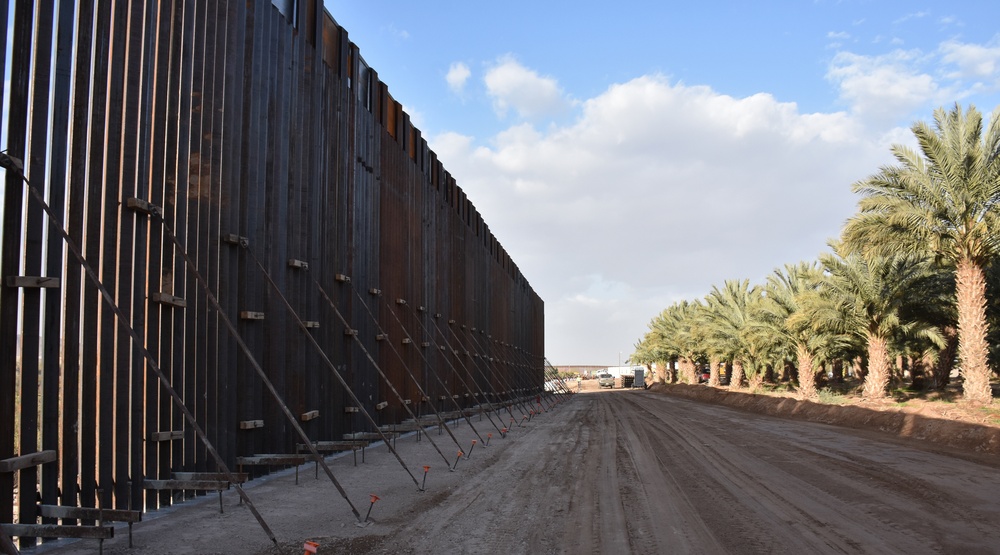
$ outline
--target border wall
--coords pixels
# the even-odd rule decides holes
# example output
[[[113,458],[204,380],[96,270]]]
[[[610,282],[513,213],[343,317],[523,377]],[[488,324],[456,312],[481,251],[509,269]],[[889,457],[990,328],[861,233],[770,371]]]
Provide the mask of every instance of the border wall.
[[[226,465],[245,454],[293,452],[298,439],[285,414],[290,411],[311,440],[336,439],[373,428],[356,405],[381,425],[401,421],[408,411],[425,414],[455,403],[468,407],[541,391],[545,369],[543,303],[393,96],[319,1],[73,1],[0,3],[1,31],[9,70],[6,154],[23,161],[23,179],[8,168],[3,191],[0,303],[0,461],[9,461],[0,476],[0,522],[36,522],[36,502],[87,507],[155,509],[172,503],[170,494],[142,489],[143,480],[183,471],[213,471],[218,466],[170,393],[176,393]],[[41,192],[55,219],[29,194],[32,187]]]

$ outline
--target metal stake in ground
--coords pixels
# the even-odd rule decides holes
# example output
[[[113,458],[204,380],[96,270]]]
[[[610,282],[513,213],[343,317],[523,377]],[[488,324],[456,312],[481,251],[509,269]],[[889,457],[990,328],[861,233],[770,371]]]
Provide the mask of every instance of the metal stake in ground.
[[[465,454],[461,451],[458,451],[456,460],[453,467],[449,470],[453,472],[457,467],[458,462],[462,457]]]
[[[425,487],[426,479],[428,473],[430,469],[430,466],[423,466],[424,471],[424,475],[422,481],[420,491],[425,491]]]
[[[365,522],[368,522],[371,511],[375,503],[381,499],[378,496],[374,494],[370,494],[370,506],[365,518]]]
[[[475,446],[477,442],[476,440],[472,440],[471,443],[470,451],[469,452],[466,456],[466,458],[471,458],[471,453],[474,449]]]

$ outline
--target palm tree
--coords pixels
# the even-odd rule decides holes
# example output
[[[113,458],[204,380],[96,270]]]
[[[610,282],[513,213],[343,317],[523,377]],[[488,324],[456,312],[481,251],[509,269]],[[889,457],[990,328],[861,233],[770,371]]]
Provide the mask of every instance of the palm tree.
[[[908,322],[918,321],[934,327],[933,333],[921,326],[915,329],[920,333],[901,335],[898,340],[904,352],[914,358],[914,365],[910,371],[916,382],[912,385],[927,389],[943,389],[948,381],[957,349],[955,298],[955,273],[953,267],[933,265],[927,275],[913,284],[910,300],[901,312],[901,320]]]
[[[730,360],[733,364],[733,375],[730,382],[731,387],[738,388],[742,386],[744,372],[750,380],[751,390],[759,387],[762,377],[758,371],[758,364],[762,349],[759,343],[754,341],[751,335],[750,322],[756,306],[762,297],[762,287],[756,286],[750,287],[748,280],[726,280],[721,290],[715,286],[706,298],[706,317],[708,328],[709,353],[718,355],[721,360]]]
[[[702,317],[703,305],[699,302],[682,301],[667,308],[650,324],[651,330],[658,339],[658,349],[662,356],[678,360],[680,377],[687,383],[697,383],[695,372],[695,363],[704,356],[705,328]]]
[[[936,335],[934,326],[922,321],[904,321],[900,314],[913,313],[913,304],[919,302],[919,297],[913,293],[933,271],[927,260],[912,256],[901,256],[893,258],[867,258],[855,253],[839,257],[838,245],[833,245],[835,253],[822,254],[820,260],[828,273],[820,288],[818,297],[814,297],[804,304],[803,315],[813,321],[815,326],[839,332],[853,333],[867,345],[868,371],[864,381],[863,396],[870,398],[885,398],[891,374],[890,346],[893,339],[901,335],[920,336],[944,346]]]
[[[817,397],[814,364],[815,343],[822,336],[814,332],[811,321],[802,315],[801,304],[803,299],[808,293],[817,289],[821,280],[820,271],[815,262],[811,263],[800,262],[796,265],[785,265],[784,269],[776,269],[767,279],[764,298],[760,304],[754,320],[754,326],[762,336],[769,337],[775,345],[773,351],[793,351],[797,364],[799,379],[799,393],[803,398],[812,399]]]
[[[982,115],[972,106],[965,112],[956,104],[952,110],[937,109],[934,114],[934,126],[919,121],[911,129],[918,142],[920,153],[901,145],[893,145],[892,152],[899,165],[882,167],[878,173],[853,185],[853,190],[862,195],[858,213],[847,222],[843,236],[845,244],[854,251],[872,255],[911,253],[930,253],[953,264],[956,269],[956,294],[958,318],[958,353],[963,379],[963,393],[966,400],[976,403],[990,403],[992,399],[988,355],[984,266],[1000,251],[1000,108],[994,111],[984,137]]]
[[[653,330],[655,319],[650,325],[650,331],[646,332],[641,340],[634,345],[634,351],[630,358],[633,363],[640,364],[652,372],[654,364],[664,364],[670,360],[671,356],[663,347],[663,342],[660,341],[660,335]],[[666,382],[667,380],[665,373],[658,373],[655,377],[655,381]]]

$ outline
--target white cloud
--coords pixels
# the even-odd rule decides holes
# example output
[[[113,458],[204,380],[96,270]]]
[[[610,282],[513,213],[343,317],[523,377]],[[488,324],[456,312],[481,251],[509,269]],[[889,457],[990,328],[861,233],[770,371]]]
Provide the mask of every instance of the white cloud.
[[[468,66],[461,62],[453,62],[450,66],[445,78],[450,89],[457,94],[461,94],[467,81],[471,77],[471,72]]]
[[[838,52],[831,60],[826,77],[838,88],[840,100],[857,119],[876,129],[888,127],[895,122],[926,118],[935,108],[959,102],[978,94],[994,94],[1000,90],[1000,36],[985,44],[964,43],[953,39],[942,43],[931,51],[897,49],[880,55],[864,55],[846,51]]]
[[[570,104],[554,78],[541,76],[536,72],[523,66],[511,56],[506,56],[499,59],[487,72],[484,79],[488,95],[492,98],[494,110],[500,117],[504,117],[511,108],[522,118],[531,120],[539,118],[556,116],[564,112]]]
[[[900,24],[908,21],[912,19],[922,19],[930,15],[930,12],[926,11],[920,11],[907,14],[899,18],[892,23],[896,24]]]
[[[390,35],[398,39],[405,40],[409,39],[410,35],[405,29],[398,29],[394,24],[390,24],[386,29]]]
[[[943,26],[961,25],[962,21],[955,16],[944,16],[939,19],[939,23]]]
[[[988,45],[968,44],[955,41],[948,41],[940,45],[941,58],[944,63],[956,66],[956,70],[948,74],[948,77],[959,79],[985,79],[994,87],[1000,84],[1000,45],[996,44]]]
[[[610,87],[600,95],[579,104],[578,120],[569,125],[538,128],[526,123],[513,125],[483,145],[454,132],[432,138],[431,145],[484,216],[487,223],[546,303],[548,354],[554,363],[585,363],[618,353],[569,352],[568,345],[617,345],[627,356],[649,320],[674,300],[699,298],[726,279],[762,280],[776,266],[815,258],[856,207],[849,186],[889,160],[887,145],[862,139],[862,129],[848,112],[802,114],[794,103],[782,103],[767,93],[738,98],[720,94],[710,88],[676,84],[654,74]]]
[[[859,119],[881,126],[898,120],[930,102],[940,102],[951,96],[952,92],[941,87],[935,77],[920,70],[924,56],[918,51],[897,50],[888,54],[877,56],[868,56],[845,52],[838,53],[833,59],[826,77],[840,88],[840,98],[850,106],[852,111]]]

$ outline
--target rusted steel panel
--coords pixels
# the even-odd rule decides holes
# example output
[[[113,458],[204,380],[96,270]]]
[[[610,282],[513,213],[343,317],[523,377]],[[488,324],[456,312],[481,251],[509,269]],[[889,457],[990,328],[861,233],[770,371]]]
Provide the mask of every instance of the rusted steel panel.
[[[284,31],[286,24],[283,18],[275,17],[273,11],[268,13],[270,65],[265,91],[270,105],[266,111],[266,145],[262,152],[266,158],[264,173],[267,187],[261,213],[264,217],[262,242],[254,247],[257,256],[267,268],[276,268],[288,259],[286,250],[287,224],[281,219],[286,215],[288,158],[287,142],[288,136],[288,89],[291,85],[291,70],[288,49],[289,38]],[[266,302],[265,312],[271,316],[259,325],[265,329],[264,341],[265,351],[262,362],[274,387],[283,399],[287,396],[286,384],[285,351],[287,343],[287,323],[289,318],[282,303],[269,289],[265,277],[251,264],[251,274],[261,281],[264,296],[256,302]],[[274,400],[265,398],[263,405],[267,433],[263,438],[264,452],[273,453],[280,452],[285,429],[279,406]],[[271,275],[280,290],[286,287],[285,273],[279,271]]]
[[[200,89],[197,96],[186,91],[194,91],[193,78],[196,37],[195,20],[195,2],[189,1],[176,6],[174,16],[180,39],[174,52],[177,68],[179,93],[176,101],[177,111],[176,152],[167,158],[177,162],[173,170],[173,217],[170,222],[178,241],[184,245],[191,245],[194,241],[189,222],[196,219],[189,206],[190,168],[192,162],[192,130],[196,120],[193,115],[193,108],[200,105]],[[189,276],[182,258],[172,245],[167,244],[173,267],[174,295],[190,300],[182,316],[174,314],[172,340],[172,385],[183,398],[188,409],[192,408],[190,399],[194,392],[195,367],[194,363],[195,341],[194,319],[197,312],[197,287]],[[191,470],[193,465],[194,432],[186,427],[180,410],[171,406],[171,429],[183,429],[186,435],[182,441],[172,442],[169,470]],[[192,258],[198,253],[190,250]]]
[[[315,274],[313,267],[320,259],[320,236],[322,225],[322,204],[319,200],[324,196],[323,170],[326,146],[324,142],[325,128],[323,124],[330,115],[326,110],[327,80],[322,58],[323,12],[318,7],[308,23],[309,31],[315,39],[307,45],[303,45],[304,95],[303,125],[306,129],[307,139],[301,171],[304,190],[300,198],[300,212],[304,228],[298,242],[302,258],[310,264],[308,268],[299,271],[298,284],[299,302],[298,306],[300,320],[322,324],[319,319],[319,304],[324,301],[313,281]],[[310,438],[319,438],[325,421],[329,419],[328,413],[333,410],[321,395],[329,372],[307,336],[316,337],[318,327],[299,331],[304,347],[301,351],[304,374],[301,399],[306,408],[324,407],[318,417],[301,424]],[[315,36],[320,38],[320,45],[316,44]]]
[[[60,407],[65,401],[66,396],[74,396],[76,392],[76,375],[66,375],[67,390],[60,390],[60,377],[62,372],[59,366],[63,320],[60,309],[61,299],[60,294],[46,294],[45,304],[44,345],[43,410],[42,418],[43,426],[42,449],[47,450],[58,450],[60,446]],[[54,21],[56,37],[55,48],[54,80],[52,90],[52,137],[67,137],[69,132],[69,108],[72,64],[74,7],[62,6],[58,20]],[[57,503],[59,495],[59,480],[66,461],[60,461],[55,464],[42,466],[41,491],[43,503]],[[50,232],[47,243],[46,275],[63,276],[62,260],[63,248],[61,236]],[[67,179],[67,165],[66,148],[54,148],[50,155],[50,183],[64,185]],[[49,205],[61,214],[66,207],[67,188],[63,186],[50,187]],[[43,523],[52,524],[54,520],[44,518]]]
[[[179,91],[190,91],[191,70],[190,57],[186,54],[192,48],[193,38],[189,25],[193,20],[193,5],[189,3],[174,3],[168,16],[171,29],[180,29],[169,37],[167,60],[169,66],[167,96],[157,107],[162,110],[166,136],[163,172],[163,219],[183,245],[187,240],[187,205],[185,201],[187,185],[188,137],[190,126],[190,95]],[[169,369],[171,383],[178,392],[183,391],[185,379],[185,323],[190,313],[190,306],[181,311],[172,311],[162,314],[159,363],[162,368]],[[164,243],[161,247],[160,289],[178,297],[184,297],[188,294],[186,275],[183,260],[172,245]],[[156,477],[163,479],[169,478],[172,470],[181,470],[185,440],[160,443],[157,447],[159,460]],[[184,430],[183,418],[178,408],[174,406],[163,389],[157,384],[158,395],[158,429]],[[170,504],[172,500],[169,492],[159,492],[158,501],[161,506]],[[147,491],[147,499],[157,494]],[[192,435],[191,431],[185,430],[185,435]]]
[[[128,121],[124,114],[126,97],[126,62],[131,37],[123,36],[110,40],[109,82],[116,85],[108,87],[106,124],[107,130],[103,180],[105,187],[104,204],[103,248],[101,262],[102,280],[115,297],[116,304],[129,316],[131,309],[131,273],[118,273],[119,267],[132,267],[133,228],[135,216],[124,209],[124,200],[134,194],[134,181],[129,184],[122,153],[126,148],[126,126]],[[127,329],[118,322],[113,311],[109,308],[102,311],[102,335],[101,339],[100,398],[103,409],[100,420],[101,449],[115,452],[114,458],[101,454],[99,462],[99,481],[103,506],[124,507],[128,480],[114,479],[128,475],[128,457],[124,454],[129,452],[128,421],[129,382],[131,375],[130,341]],[[124,28],[128,20],[128,5],[116,4],[111,11],[108,23],[112,30]],[[135,138],[134,130],[127,140],[130,144]]]
[[[18,289],[3,286],[0,290],[0,346],[5,355],[0,363],[0,395],[4,396],[2,404],[3,412],[0,416],[0,459],[12,457],[15,452],[15,419],[15,401],[19,396],[16,386],[18,368],[17,359],[19,332],[18,313],[19,309]],[[5,188],[1,270],[4,275],[19,275],[21,254],[23,250],[22,221],[22,203],[26,197],[22,180],[11,171],[7,171]],[[8,153],[21,159],[25,159],[28,109],[30,100],[28,96],[30,71],[28,57],[14,57],[11,65],[10,101],[8,118]],[[18,4],[14,14],[13,47],[22,52],[29,51],[31,38],[31,12],[29,7]],[[14,474],[0,474],[0,521],[10,522],[13,515],[13,498]]]
[[[143,32],[130,33],[127,39],[123,81],[124,85],[120,201],[123,205],[127,198],[148,198],[148,112],[144,100],[148,95],[146,86],[152,67],[149,63],[147,35],[151,13],[147,13],[148,5],[142,2],[132,2],[122,14],[130,24]],[[127,361],[118,378],[117,403],[119,410],[117,426],[118,457],[115,484],[116,507],[130,508],[142,505],[143,491],[138,480],[121,480],[122,476],[141,476],[143,471],[144,406],[145,362],[140,350],[131,346],[128,330],[123,328],[119,338],[119,360]],[[145,335],[146,309],[146,275],[148,215],[126,210],[122,218],[119,265],[132,268],[131,276],[126,275],[120,282],[124,296],[120,304],[130,316],[131,326],[141,337]]]
[[[58,395],[58,375],[50,376],[58,360],[40,360],[50,349],[43,349],[40,340],[42,330],[39,325],[42,305],[41,290],[37,288],[23,288],[22,297],[21,390],[21,394],[20,453],[39,451],[38,430],[44,424],[42,443],[55,443],[56,437],[45,438],[44,433],[55,434],[54,424],[39,419],[39,388],[49,386],[40,392]],[[40,9],[35,12],[38,29],[35,35],[35,49],[39,57],[32,72],[32,94],[29,99],[30,129],[29,157],[25,161],[25,170],[36,188],[44,190],[46,160],[48,152],[48,135],[47,124],[51,82],[50,77],[51,48],[53,35],[53,14],[51,10]],[[39,204],[28,201],[26,217],[23,269],[25,275],[42,276],[43,214]],[[32,466],[19,471],[20,491],[33,492],[42,474],[39,467]],[[34,522],[37,512],[32,494],[19,497],[19,513],[24,522]],[[55,487],[54,465],[50,464],[41,486]],[[39,383],[39,372],[46,370],[46,383]],[[44,342],[58,341],[57,337],[46,336]],[[53,499],[55,491],[46,492],[47,499]],[[53,315],[46,314],[46,319],[51,322]],[[20,544],[29,545],[23,537]],[[54,385],[57,392],[49,391]]]
[[[150,13],[150,55],[157,71],[149,76],[147,92],[160,101],[153,105],[147,105],[149,124],[149,136],[147,162],[149,168],[148,201],[164,209],[164,218],[169,217],[167,213],[166,160],[168,121],[166,104],[171,76],[170,58],[172,5],[160,3],[158,11]],[[169,369],[171,318],[174,312],[182,313],[182,310],[157,303],[149,303],[146,331],[147,348],[161,368]],[[149,244],[146,293],[174,290],[173,284],[164,279],[164,274],[171,275],[169,262],[164,263],[162,227],[154,223],[148,226]],[[160,398],[160,385],[157,380],[149,379],[145,381],[144,404],[146,431],[160,430],[160,421],[169,427],[170,401]],[[158,442],[146,446],[143,458],[142,476],[153,478],[168,477],[170,452],[170,442]],[[152,493],[146,495],[143,506],[147,510],[155,510],[158,505],[156,495]],[[145,364],[140,367],[145,371]]]
[[[220,33],[220,44],[216,52],[216,64],[224,66],[225,94],[219,109],[226,138],[221,147],[220,172],[220,208],[219,231],[222,235],[232,233],[243,236],[240,202],[243,167],[240,163],[244,132],[244,98],[247,52],[244,46],[250,39],[247,35],[247,3],[227,2],[224,8],[224,33]],[[240,391],[237,381],[237,359],[242,357],[235,339],[223,327],[219,325],[218,350],[218,386],[216,410],[218,415],[217,425],[219,438],[215,446],[224,459],[239,455],[237,441],[240,428],[236,400]],[[232,322],[238,321],[238,292],[240,288],[240,275],[238,270],[240,246],[218,241],[219,282],[218,301]]]
[[[185,102],[183,95],[180,116],[188,126],[180,132],[178,151],[183,162],[178,164],[178,206],[185,210],[185,219],[177,224],[177,230],[184,229],[185,249],[201,271],[206,270],[207,254],[202,251],[202,237],[198,233],[203,214],[200,203],[202,193],[201,170],[202,163],[201,140],[203,131],[204,93],[204,51],[206,18],[205,13],[207,7],[205,3],[195,2],[185,6],[184,21],[185,36],[191,36],[191,50],[182,54],[182,63],[186,85],[183,90],[191,90],[190,98]],[[189,301],[185,313],[183,355],[184,374],[182,394],[186,408],[204,423],[205,419],[199,399],[204,387],[204,348],[205,296],[192,273],[185,268],[182,260],[176,259],[179,264],[178,271],[184,280],[185,298]],[[208,470],[203,466],[203,450],[193,432],[188,430],[183,441],[182,467],[173,469],[192,472]]]
[[[80,357],[83,322],[82,308],[83,288],[80,264],[73,257],[69,257],[64,272],[62,294],[66,298],[63,336],[65,357],[63,363],[63,395],[60,409],[61,415],[77,415],[81,406],[80,386],[83,361]],[[74,118],[68,147],[70,165],[67,178],[67,227],[70,237],[78,244],[82,245],[86,200],[85,190],[86,176],[87,118]],[[61,467],[62,490],[61,505],[74,505],[79,502],[80,486],[80,436],[86,416],[79,418],[62,418],[62,437],[59,463]],[[60,36],[64,36],[62,29],[68,24],[62,20],[68,17],[70,27],[79,22],[76,38],[76,58],[73,62],[75,91],[88,87],[90,79],[92,25],[94,10],[92,2],[79,2],[77,11],[60,8]],[[86,95],[76,94],[72,100],[73,113],[86,111],[89,103]],[[82,447],[87,451],[87,442]]]
[[[203,156],[202,176],[208,183],[208,196],[202,195],[202,202],[207,213],[208,229],[199,229],[202,238],[202,247],[207,253],[207,278],[212,287],[213,294],[218,300],[223,285],[224,275],[220,272],[222,243],[219,239],[223,233],[220,225],[221,213],[224,209],[222,172],[223,164],[226,80],[226,38],[228,31],[228,0],[208,4],[205,52],[205,69],[206,79],[203,117],[207,127],[202,134]],[[227,380],[228,369],[220,358],[220,344],[223,340],[222,335],[229,333],[220,325],[218,311],[212,306],[206,306],[206,383],[204,399],[205,430],[211,443],[223,457],[231,455],[223,449],[225,434],[223,420],[228,418],[226,397],[221,394]],[[216,463],[207,457],[205,468],[211,471],[218,470]]]
[[[247,238],[249,246],[257,252],[264,243],[263,218],[248,216],[261,214],[265,197],[266,171],[266,122],[262,116],[269,105],[265,80],[270,52],[270,38],[272,26],[268,17],[271,7],[247,3],[247,54],[243,91],[245,113],[242,117],[243,134],[241,148],[241,164],[244,169],[239,198],[239,212],[244,215],[239,234]],[[244,356],[240,356],[237,364],[238,390],[236,414],[239,421],[260,419],[263,415],[263,387],[250,362]],[[234,245],[239,251],[237,271],[240,279],[236,311],[262,307],[264,280],[245,250]],[[256,360],[263,361],[264,351],[264,329],[258,322],[239,319],[236,325],[241,336],[246,341]],[[237,455],[245,455],[264,451],[264,428],[238,431]]]
[[[170,503],[169,493],[142,489],[138,478],[162,479],[179,470],[208,471],[215,466],[129,341],[137,330],[224,460],[261,451],[287,452],[293,440],[281,407],[299,414],[318,409],[320,416],[304,424],[308,436],[326,440],[370,428],[321,357],[326,356],[380,423],[392,423],[410,414],[473,405],[492,393],[540,382],[543,306],[460,188],[340,27],[311,0],[295,27],[267,2],[147,2],[127,3],[69,2],[59,12],[39,10],[37,23],[23,4],[15,13],[13,46],[64,69],[37,72],[29,89],[29,68],[12,56],[11,107],[22,107],[7,123],[13,155],[32,159],[29,175],[51,175],[50,199],[57,208],[66,203],[67,227],[129,321],[121,324],[72,260],[62,267],[61,244],[40,231],[44,222],[16,183],[6,188],[2,270],[8,275],[61,275],[64,287],[45,292],[44,345],[37,340],[41,292],[25,293],[23,303],[5,287],[0,297],[0,331],[22,328],[31,332],[21,345],[34,362],[41,353],[42,380],[32,362],[22,376],[22,399],[62,395],[62,404],[25,402],[20,417],[21,450],[31,447],[41,425],[42,446],[61,448],[61,459],[38,473],[21,472],[23,491],[39,488],[46,502],[54,502],[61,469],[62,503],[95,506],[98,486],[105,506],[156,508]],[[171,228],[248,345],[253,361],[247,360],[176,248],[166,243],[158,218],[121,208],[133,196],[161,207],[163,223]],[[14,405],[16,333],[3,333],[0,355],[0,382],[5,408]],[[81,22],[75,48],[45,38],[77,18]],[[0,420],[0,455],[14,453],[13,414]],[[0,516],[13,514],[11,479],[0,475]],[[183,439],[144,444],[145,431],[185,430]],[[253,363],[261,364],[280,398],[265,393]],[[184,298],[187,306],[146,302],[153,294]],[[49,145],[44,129],[51,118],[53,133],[69,142]],[[345,334],[335,312],[340,310],[361,342]],[[512,360],[535,361],[539,369],[520,371]],[[263,320],[236,319],[244,310],[266,314]],[[265,427],[241,430],[242,420],[264,420]],[[62,369],[55,365],[57,339],[64,341]],[[305,334],[314,334],[324,352],[315,352]],[[49,259],[42,261],[40,244],[48,238]],[[320,323],[303,332],[296,319]],[[290,314],[276,293],[284,294],[296,314]],[[54,59],[39,44],[58,47]],[[66,121],[69,105],[81,117]],[[266,266],[261,273],[250,252]],[[316,283],[330,295],[330,307]],[[19,508],[30,517],[33,505]]]
[[[305,170],[313,144],[309,120],[306,115],[314,108],[310,102],[311,72],[299,71],[290,75],[288,134],[285,141],[288,146],[288,173],[286,177],[287,210],[280,219],[287,224],[286,261],[290,259],[307,259],[309,230],[308,203],[310,184]],[[272,272],[284,274],[285,280],[284,294],[295,313],[289,313],[285,331],[290,348],[286,348],[284,365],[287,375],[285,402],[294,414],[302,414],[311,410],[306,398],[308,376],[306,370],[306,351],[315,351],[297,322],[305,319],[306,304],[305,299],[307,270],[279,262],[271,266]],[[307,43],[303,39],[307,32],[292,36],[289,46],[290,67],[305,68]],[[280,452],[291,452],[293,436],[289,435]],[[281,307],[282,311],[288,311],[287,307]],[[302,423],[308,429],[308,423]]]
[[[83,334],[84,350],[83,397],[80,407],[113,407],[108,378],[113,372],[113,321],[95,286],[89,282],[85,288]],[[81,487],[81,502],[87,506],[95,506],[98,481],[110,474],[112,440],[110,436],[110,422],[106,411],[103,416],[95,410],[84,410],[82,414],[82,444],[94,447],[82,450],[80,483]],[[95,14],[95,35],[93,45],[93,70],[95,77],[92,82],[91,111],[93,120],[104,122],[108,118],[106,105],[110,34],[110,5],[100,4]],[[104,200],[103,188],[91,186],[88,191],[85,255],[96,270],[101,271],[100,256],[103,239],[101,222]],[[104,161],[106,137],[103,125],[90,127],[90,151],[86,159],[93,161]],[[87,179],[89,183],[105,183],[100,165],[91,162]],[[97,468],[101,464],[101,477],[98,479]],[[110,368],[102,373],[105,363]],[[110,356],[101,356],[106,351]],[[107,496],[112,493],[107,487]]]

